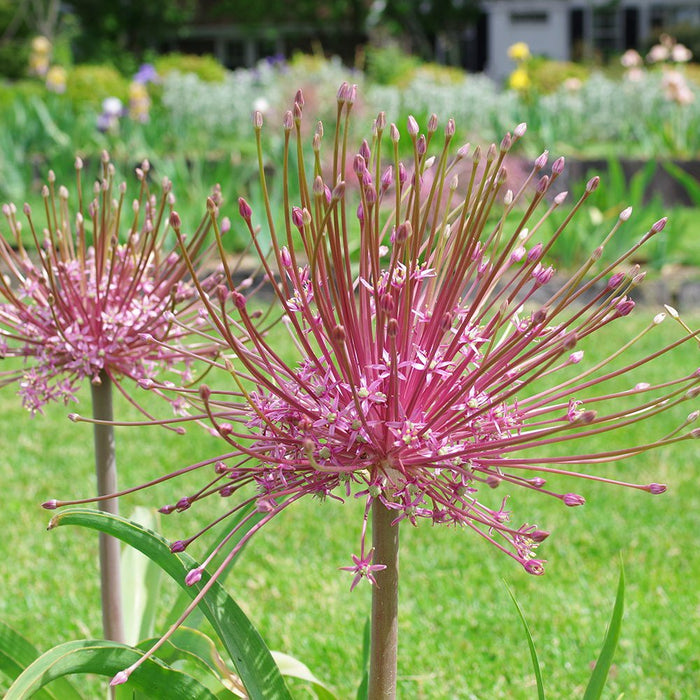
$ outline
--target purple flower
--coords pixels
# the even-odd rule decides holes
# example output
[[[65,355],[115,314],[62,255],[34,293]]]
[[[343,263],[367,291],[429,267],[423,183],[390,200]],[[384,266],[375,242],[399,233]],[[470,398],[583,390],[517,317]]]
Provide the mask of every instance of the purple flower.
[[[101,165],[104,177],[95,184],[95,198],[85,206],[81,181],[82,162],[77,160],[77,213],[70,213],[70,194],[64,186],[56,188],[53,172],[43,192],[48,221],[39,226],[29,206],[25,204],[26,228],[35,242],[34,250],[27,250],[15,205],[2,207],[12,239],[0,235],[0,260],[8,272],[0,281],[0,357],[21,357],[23,366],[0,373],[0,385],[16,382],[24,405],[34,414],[50,401],[73,401],[78,384],[85,379],[97,384],[103,371],[114,381],[127,378],[148,387],[161,369],[178,367],[178,374],[188,376],[190,363],[177,348],[191,333],[180,324],[186,319],[193,329],[205,325],[195,287],[185,280],[189,273],[188,262],[174,249],[166,246],[168,214],[173,202],[170,182],[165,180],[160,199],[148,191],[146,174],[149,168],[147,161],[137,171],[141,191],[127,216],[126,187],[114,184],[114,169],[105,153]],[[187,243],[195,261],[199,259],[205,233],[204,227]],[[154,344],[153,339],[171,343],[168,348]]]
[[[139,68],[133,78],[134,82],[145,84],[150,82],[155,83],[159,82],[160,78],[156,69],[151,63],[144,63]]]

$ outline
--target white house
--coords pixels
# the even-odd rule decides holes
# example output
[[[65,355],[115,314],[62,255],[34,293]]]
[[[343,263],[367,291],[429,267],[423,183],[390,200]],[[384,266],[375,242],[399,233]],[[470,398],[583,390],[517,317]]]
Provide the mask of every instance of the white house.
[[[560,60],[578,59],[598,54],[622,53],[629,48],[638,48],[641,42],[657,28],[682,23],[700,24],[700,1],[680,0],[620,0],[613,2],[606,0],[484,0],[482,6],[486,19],[486,73],[499,80],[510,74],[514,66],[506,53],[510,45],[522,41],[528,44],[532,53]]]

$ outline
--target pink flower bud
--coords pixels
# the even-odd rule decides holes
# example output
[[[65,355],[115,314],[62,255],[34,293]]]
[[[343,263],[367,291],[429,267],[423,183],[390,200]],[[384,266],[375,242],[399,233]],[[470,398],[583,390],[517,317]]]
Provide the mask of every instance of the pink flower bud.
[[[202,576],[202,569],[196,568],[187,573],[185,578],[185,582],[187,586],[191,586],[195,584],[201,580]]]
[[[546,149],[541,155],[536,158],[534,162],[533,167],[535,171],[539,171],[545,167],[548,160],[549,153]]]
[[[393,182],[393,166],[389,165],[384,172],[381,178],[381,187],[382,191],[386,191],[390,187]]]
[[[413,115],[409,115],[407,121],[407,128],[409,135],[415,137],[419,131],[419,127],[417,122]]]
[[[543,247],[541,243],[537,243],[529,252],[527,256],[527,261],[532,262],[538,260],[542,256]]]
[[[529,534],[530,539],[537,543],[541,543],[549,537],[550,533],[547,531],[540,530],[536,530]]]
[[[570,507],[580,506],[585,504],[585,498],[580,495],[572,493],[567,493],[561,497],[564,504]]]
[[[527,127],[527,123],[523,122],[517,125],[513,131],[513,136],[517,139],[521,138],[526,133]]]
[[[558,158],[553,162],[551,170],[553,176],[557,176],[561,174],[564,170],[565,166],[565,159],[563,156]]]
[[[659,495],[667,491],[667,486],[664,484],[656,483],[652,483],[647,486],[648,492],[654,495]]]
[[[668,218],[664,217],[653,224],[650,231],[653,235],[662,231],[666,225]]]
[[[127,682],[129,678],[129,674],[124,670],[117,673],[110,681],[110,686],[112,687],[123,684]]]
[[[359,151],[359,155],[363,160],[363,165],[370,161],[371,153],[367,140],[363,139]]]
[[[241,217],[246,221],[250,221],[252,214],[252,210],[250,206],[247,202],[243,197],[239,197],[238,201],[239,207],[239,213]]]
[[[181,219],[179,215],[176,211],[172,211],[169,218],[170,226],[174,229],[178,230],[181,226]]]
[[[295,206],[292,208],[292,212],[291,216],[292,222],[297,228],[303,228],[304,224],[302,212],[301,208]]]
[[[596,190],[600,183],[600,176],[595,176],[590,179],[587,183],[585,190],[587,194],[589,194]]]

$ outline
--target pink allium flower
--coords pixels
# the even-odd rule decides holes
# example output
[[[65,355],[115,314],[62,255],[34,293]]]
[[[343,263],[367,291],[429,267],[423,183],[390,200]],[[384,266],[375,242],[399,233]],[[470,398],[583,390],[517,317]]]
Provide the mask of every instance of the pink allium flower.
[[[190,332],[178,324],[186,317],[193,325],[204,324],[195,287],[185,279],[189,274],[188,264],[177,250],[174,237],[167,224],[173,200],[170,183],[166,179],[159,199],[149,192],[147,181],[148,163],[136,171],[141,188],[129,211],[126,202],[126,186],[114,184],[114,169],[104,153],[102,165],[103,177],[94,184],[94,198],[85,206],[81,180],[82,162],[77,160],[76,213],[71,214],[69,191],[63,186],[56,188],[54,174],[49,172],[49,183],[43,191],[47,220],[44,228],[39,227],[29,206],[25,204],[26,228],[35,244],[30,251],[23,243],[23,227],[14,205],[2,207],[12,239],[0,235],[0,262],[4,273],[0,281],[0,357],[21,357],[23,366],[0,373],[0,386],[16,381],[24,404],[34,414],[51,400],[74,401],[77,387],[83,378],[99,384],[102,371],[119,385],[121,377],[149,386],[160,368],[176,368],[180,375],[190,372],[176,346]],[[204,235],[211,225],[208,217],[187,246],[194,261],[199,259],[203,251]],[[170,349],[154,346],[149,336],[173,343]],[[216,285],[218,278],[205,281],[205,285]]]
[[[420,135],[416,120],[409,120],[411,163],[399,160],[399,130],[379,113],[370,138],[353,154],[343,127],[352,108],[354,90],[343,84],[338,94],[338,127],[330,145],[330,167],[324,168],[320,138],[314,137],[313,162],[303,158],[301,94],[283,121],[286,148],[296,148],[299,173],[292,174],[285,150],[283,183],[297,177],[301,198],[293,204],[285,186],[283,230],[275,230],[269,200],[263,218],[272,241],[272,254],[265,255],[250,205],[241,198],[238,209],[278,301],[275,311],[289,334],[289,343],[273,342],[254,329],[256,297],[225,286],[202,298],[220,337],[223,358],[215,366],[226,371],[220,385],[179,391],[196,407],[226,445],[225,454],[188,467],[206,470],[201,489],[160,510],[165,514],[187,510],[211,495],[235,500],[230,512],[255,505],[218,547],[241,527],[250,528],[212,576],[214,580],[255,532],[301,498],[362,499],[366,505],[358,555],[352,557],[353,586],[382,568],[365,541],[368,514],[376,500],[395,513],[394,523],[423,521],[469,528],[537,576],[545,570],[537,549],[549,533],[517,515],[517,494],[524,489],[573,507],[584,504],[584,496],[557,484],[560,476],[572,476],[658,494],[666,488],[660,484],[634,484],[599,475],[600,465],[699,435],[687,428],[692,416],[669,435],[654,436],[653,419],[663,411],[697,396],[700,377],[696,364],[685,375],[642,386],[625,375],[698,336],[688,329],[646,358],[623,361],[626,350],[664,320],[660,314],[635,338],[622,337],[617,353],[589,363],[580,345],[598,334],[616,333],[616,321],[635,310],[629,294],[643,279],[637,266],[622,266],[648,239],[662,231],[666,219],[656,222],[626,254],[604,264],[604,245],[632,212],[625,208],[612,231],[580,268],[555,284],[546,254],[598,182],[594,177],[550,239],[537,236],[542,224],[565,202],[565,195],[549,196],[564,164],[559,158],[545,175],[546,155],[539,157],[519,191],[504,191],[506,154],[525,130],[524,124],[487,149],[452,148],[453,121],[447,121],[443,145],[433,149],[434,128]],[[598,453],[587,448],[587,438],[625,430],[628,445]],[[358,188],[345,187],[348,160],[352,162]],[[220,549],[187,576],[193,583]],[[201,533],[172,544],[175,553],[183,550]],[[453,177],[461,160],[469,174],[458,184]],[[420,187],[428,166],[433,169],[430,190]],[[256,138],[261,140],[262,116],[256,115]]]

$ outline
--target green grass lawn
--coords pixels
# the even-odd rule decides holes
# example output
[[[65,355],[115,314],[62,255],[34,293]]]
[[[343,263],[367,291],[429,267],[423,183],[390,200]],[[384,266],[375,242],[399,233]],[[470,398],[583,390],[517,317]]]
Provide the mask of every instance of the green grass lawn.
[[[626,608],[620,644],[605,698],[673,699],[695,698],[700,680],[700,554],[696,539],[700,529],[700,442],[686,441],[672,449],[665,449],[604,469],[617,478],[668,483],[668,492],[659,497],[584,481],[568,485],[588,498],[584,508],[571,509],[532,493],[513,493],[509,503],[517,523],[527,520],[553,532],[540,551],[549,564],[545,577],[530,577],[509,559],[464,529],[402,526],[399,691],[400,698],[528,699],[537,697],[526,640],[504,583],[511,587],[524,610],[537,645],[549,698],[580,697],[601,645],[614,600],[621,552],[627,576]],[[0,552],[2,571],[0,617],[43,649],[69,639],[101,636],[96,533],[68,528],[45,531],[50,514],[38,506],[46,498],[85,497],[94,493],[91,427],[69,422],[62,406],[49,406],[44,417],[28,418],[10,386],[0,392],[0,478],[3,488]],[[225,584],[273,648],[295,655],[334,688],[340,698],[352,698],[361,674],[361,638],[370,603],[370,587],[363,584],[350,594],[351,576],[338,570],[358,548],[363,503],[351,498],[346,504],[305,500],[282,515],[244,551]],[[132,485],[217,453],[219,443],[200,430],[190,429],[185,437],[157,428],[123,428],[116,431],[121,484]],[[219,513],[220,502],[204,502],[183,513],[162,519],[163,533],[174,540],[195,531]],[[170,483],[121,501],[125,515],[133,506],[172,503],[199,482],[195,474],[187,484]],[[697,366],[697,346],[690,345],[644,374],[646,381]],[[612,325],[606,342],[617,345],[640,323],[626,318]],[[175,585],[165,584],[160,617],[163,621],[176,594]],[[84,392],[79,410],[89,414],[89,392]],[[608,447],[610,438],[587,445],[592,451]],[[697,406],[688,404],[674,417],[677,422]],[[668,324],[657,330],[674,338],[679,334]],[[123,404],[118,404],[116,415],[133,415]],[[605,344],[598,338],[592,352],[605,352]],[[637,315],[648,319],[655,311],[643,310]],[[671,417],[658,435],[676,423]],[[193,546],[189,551],[195,558],[203,551]],[[166,416],[167,406],[154,407]]]

